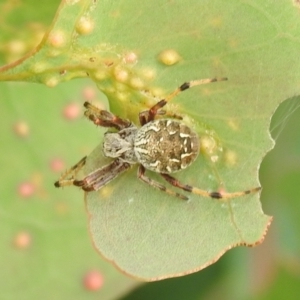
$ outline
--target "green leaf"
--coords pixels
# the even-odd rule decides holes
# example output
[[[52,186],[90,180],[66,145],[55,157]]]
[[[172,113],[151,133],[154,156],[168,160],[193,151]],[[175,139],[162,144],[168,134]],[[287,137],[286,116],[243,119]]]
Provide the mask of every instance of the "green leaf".
[[[107,96],[112,112],[137,123],[139,111],[149,108],[159,99],[169,94],[184,82],[196,79],[218,77],[228,77],[228,81],[195,87],[180,94],[166,108],[168,113],[182,116],[184,122],[193,127],[199,134],[202,147],[200,156],[190,168],[175,175],[183,182],[207,190],[217,190],[221,186],[230,193],[258,187],[258,169],[263,156],[274,146],[268,131],[272,114],[280,102],[292,95],[299,94],[298,55],[297,43],[299,22],[297,5],[268,0],[263,5],[258,1],[205,1],[191,0],[188,5],[180,1],[151,1],[142,3],[135,1],[87,1],[67,1],[62,3],[50,31],[45,37],[37,52],[19,64],[2,68],[1,80],[23,80],[39,82],[52,86],[75,77],[90,76]],[[190,202],[183,202],[142,183],[136,178],[136,167],[133,168],[99,191],[86,194],[86,203],[90,218],[90,228],[95,246],[107,258],[128,274],[147,280],[154,280],[186,274],[199,270],[214,262],[226,251],[235,246],[242,245],[254,246],[262,241],[272,218],[263,214],[258,193],[226,201],[219,201],[190,195]],[[86,173],[91,172],[109,161],[101,155],[101,144],[88,158]],[[148,172],[154,180],[162,180],[158,175]]]

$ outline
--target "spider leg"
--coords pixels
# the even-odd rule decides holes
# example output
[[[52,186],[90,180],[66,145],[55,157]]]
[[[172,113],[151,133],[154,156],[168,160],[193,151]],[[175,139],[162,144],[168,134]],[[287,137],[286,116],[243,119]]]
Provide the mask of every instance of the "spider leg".
[[[160,173],[161,176],[172,185],[179,188],[191,193],[199,195],[205,197],[210,197],[216,199],[227,199],[244,196],[245,195],[255,193],[261,190],[261,187],[254,188],[252,189],[239,192],[228,193],[224,192],[210,192],[188,185],[182,183],[175,178],[167,174],[164,174]]]
[[[131,164],[125,163],[118,159],[117,159],[115,160],[109,164],[101,168],[94,171],[86,176],[84,179],[80,180],[73,180],[73,185],[81,187],[83,190],[88,192],[91,191],[96,191],[100,189],[119,175],[129,168],[130,168]]]
[[[143,125],[151,121],[153,121],[158,112],[158,110],[165,106],[166,104],[180,93],[186,90],[195,86],[221,81],[225,81],[228,79],[226,78],[213,78],[209,79],[203,79],[195,80],[183,83],[181,86],[176,89],[165,98],[161,100],[158,102],[147,111],[141,112],[140,115],[140,121],[141,125]]]
[[[66,186],[73,185],[73,182],[76,175],[82,168],[85,165],[87,156],[85,156],[76,164],[68,170],[63,174],[62,175],[59,180],[54,183],[55,187],[61,187]]]
[[[84,102],[84,107],[87,109],[84,113],[85,116],[92,121],[95,125],[105,127],[113,127],[119,130],[129,127],[131,124],[131,122],[127,120],[119,118],[119,117],[105,110],[100,109],[88,102]]]
[[[178,114],[172,114],[168,113],[164,110],[157,110],[156,113],[156,115],[163,116],[174,119],[181,120],[184,118]],[[139,119],[140,123],[142,126],[148,123],[149,114],[149,110],[145,111],[143,111],[139,113]]]
[[[146,171],[145,167],[142,165],[140,165],[138,169],[138,178],[142,180],[144,182],[155,188],[165,192],[170,195],[175,196],[183,200],[188,200],[188,197],[185,196],[179,193],[177,193],[167,188],[162,184],[152,179],[145,175],[145,171]]]
[[[163,115],[168,118],[180,120],[183,120],[183,117],[181,115],[174,113],[167,113],[167,112],[163,110],[160,110],[156,113],[159,115]]]

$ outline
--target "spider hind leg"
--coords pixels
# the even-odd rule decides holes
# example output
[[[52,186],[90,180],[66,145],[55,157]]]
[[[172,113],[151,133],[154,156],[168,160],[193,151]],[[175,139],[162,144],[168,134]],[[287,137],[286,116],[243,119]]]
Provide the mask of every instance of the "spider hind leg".
[[[167,193],[168,194],[176,197],[186,201],[190,199],[186,196],[176,192],[172,191],[162,184],[156,181],[145,175],[145,172],[146,170],[144,166],[140,165],[138,169],[138,178],[142,180],[142,181],[155,188]]]
[[[257,187],[252,189],[247,190],[238,192],[234,192],[230,193],[213,191],[213,192],[206,191],[192,186],[181,183],[180,181],[173,177],[168,174],[161,174],[163,173],[159,174],[168,182],[175,187],[179,188],[188,192],[199,195],[205,197],[209,197],[215,199],[228,199],[235,198],[250,194],[255,193],[261,190],[261,187]]]

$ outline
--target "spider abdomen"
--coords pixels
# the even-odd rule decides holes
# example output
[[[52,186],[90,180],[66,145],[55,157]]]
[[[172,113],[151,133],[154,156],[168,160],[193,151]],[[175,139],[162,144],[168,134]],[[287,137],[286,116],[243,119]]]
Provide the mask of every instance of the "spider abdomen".
[[[134,151],[137,159],[145,168],[158,173],[173,173],[184,169],[193,163],[197,157],[199,152],[199,139],[197,134],[184,124],[175,120],[165,119],[159,119],[146,124],[137,131],[134,140]]]

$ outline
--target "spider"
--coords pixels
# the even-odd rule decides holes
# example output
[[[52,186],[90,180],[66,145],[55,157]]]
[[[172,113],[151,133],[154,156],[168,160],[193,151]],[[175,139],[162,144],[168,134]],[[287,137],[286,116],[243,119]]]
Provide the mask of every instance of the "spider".
[[[171,175],[188,167],[195,161],[198,155],[200,146],[198,135],[190,128],[179,120],[164,118],[154,119],[158,114],[162,116],[165,112],[161,110],[168,102],[180,93],[195,86],[221,81],[227,80],[227,78],[213,78],[211,79],[203,79],[186,82],[176,89],[165,98],[159,101],[148,110],[139,113],[140,128],[128,120],[119,117],[105,110],[100,109],[87,102],[84,103],[85,110],[85,116],[92,121],[95,125],[110,128],[115,128],[117,132],[107,131],[104,136],[103,151],[105,156],[113,159],[113,161],[107,165],[96,169],[81,180],[75,179],[75,175],[86,164],[86,156],[82,159],[55,182],[55,187],[61,187],[69,185],[74,185],[80,187],[86,192],[97,191],[135,164],[139,164],[137,176],[140,180],[157,189],[184,200],[188,200],[188,197],[180,193],[175,192],[159,182],[152,179],[144,173],[148,170],[158,173],[170,184],[185,191],[205,197],[209,197],[217,199],[228,199],[245,195],[260,191],[260,187],[238,192],[229,193],[214,191],[210,192],[181,182]]]

